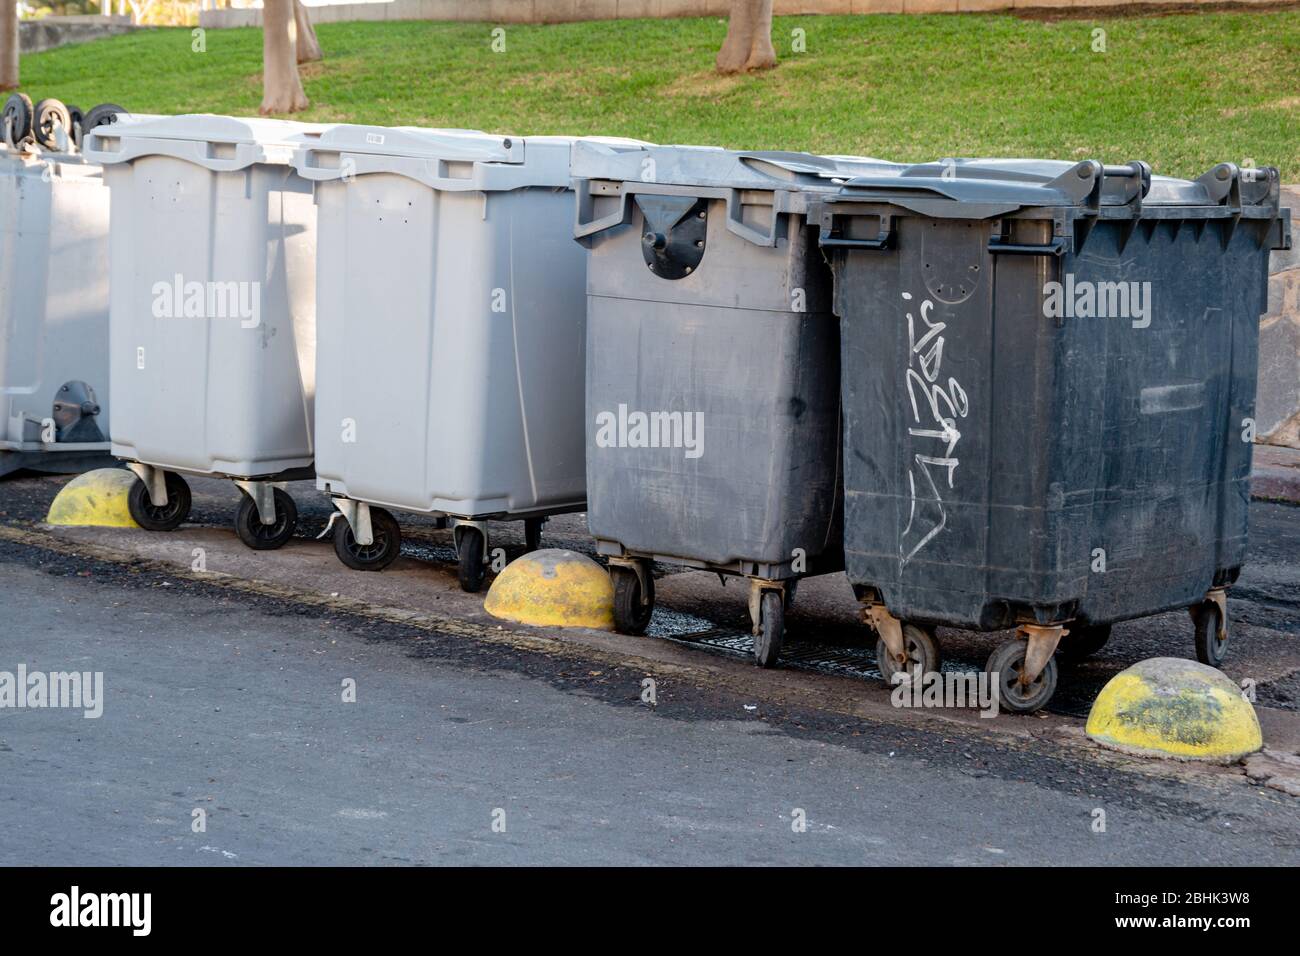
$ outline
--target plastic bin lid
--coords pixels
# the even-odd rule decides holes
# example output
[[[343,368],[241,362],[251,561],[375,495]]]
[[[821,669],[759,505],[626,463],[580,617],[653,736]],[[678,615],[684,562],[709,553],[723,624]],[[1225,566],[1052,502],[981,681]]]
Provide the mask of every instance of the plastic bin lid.
[[[786,151],[736,151],[704,146],[645,146],[633,149],[615,149],[599,142],[581,141],[574,144],[570,168],[574,178],[687,186],[769,190],[836,189],[855,177],[889,178],[909,167],[870,157],[832,156]]]
[[[480,130],[462,129],[442,129],[342,124],[328,127],[313,145],[319,149],[340,152],[451,161],[520,163],[524,161],[524,142],[523,138],[504,135],[490,135]]]
[[[83,154],[93,161],[107,164],[128,162],[145,155],[170,155],[214,168],[239,168],[255,162],[288,164],[295,147],[320,135],[328,126],[284,120],[204,114],[187,114],[172,116],[135,116],[121,113],[117,122],[88,131]]]
[[[444,190],[504,190],[530,186],[567,186],[569,182],[569,152],[577,137],[492,134],[477,130],[342,124],[330,127],[312,141],[301,145],[293,161],[302,176],[319,180],[344,178],[344,171],[357,176],[373,173],[396,173]],[[596,139],[609,149],[638,148],[645,145],[636,140]],[[462,169],[449,169],[447,164],[460,164]],[[463,164],[472,164],[472,169],[464,170]]]
[[[1021,208],[1051,206],[1145,206],[1154,205],[1221,206],[1238,177],[1239,170],[1229,164],[1219,164],[1195,181],[1152,175],[1149,165],[1139,162],[1110,167],[1091,160],[1076,163],[1034,159],[947,159],[908,167],[889,177],[870,175],[851,178],[836,197],[848,201],[884,200],[930,215],[967,216],[971,217],[995,215]],[[1261,169],[1239,179],[1243,201],[1258,203],[1268,199],[1270,179],[1276,181],[1276,171]]]
[[[318,135],[328,129],[328,125],[258,117],[236,117],[213,114],[185,114],[169,116],[119,114],[119,121],[104,128],[97,128],[100,133],[112,133],[124,138],[137,137],[189,141],[258,144],[295,144],[305,135]]]

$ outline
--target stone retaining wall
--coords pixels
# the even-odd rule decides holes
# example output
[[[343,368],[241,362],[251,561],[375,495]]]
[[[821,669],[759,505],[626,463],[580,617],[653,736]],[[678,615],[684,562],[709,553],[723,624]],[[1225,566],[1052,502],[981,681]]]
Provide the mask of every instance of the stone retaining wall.
[[[34,20],[20,20],[19,25],[20,54],[34,53],[68,44],[84,42],[126,32],[136,29],[128,16],[70,16],[66,17],[50,17]],[[227,12],[246,12],[242,11],[222,11]]]

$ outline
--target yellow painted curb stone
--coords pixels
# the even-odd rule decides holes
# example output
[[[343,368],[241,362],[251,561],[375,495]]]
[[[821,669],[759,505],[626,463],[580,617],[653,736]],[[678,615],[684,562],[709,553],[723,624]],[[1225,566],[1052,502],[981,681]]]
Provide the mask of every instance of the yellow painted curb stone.
[[[48,524],[58,526],[87,526],[129,528],[139,527],[130,514],[128,504],[128,492],[137,479],[133,473],[124,469],[105,468],[93,470],[79,475],[61,489],[51,505],[46,520]]]
[[[611,629],[614,625],[613,605],[614,591],[608,573],[596,562],[585,555],[562,549],[542,549],[525,555],[510,563],[496,578],[490,588],[484,606],[486,611],[496,617],[530,625]]]
[[[1136,755],[1230,763],[1263,748],[1261,729],[1253,707],[1233,681],[1217,669],[1191,660],[1164,657],[1142,661],[1113,676],[1097,697],[1086,724],[1086,734],[1100,745]]]

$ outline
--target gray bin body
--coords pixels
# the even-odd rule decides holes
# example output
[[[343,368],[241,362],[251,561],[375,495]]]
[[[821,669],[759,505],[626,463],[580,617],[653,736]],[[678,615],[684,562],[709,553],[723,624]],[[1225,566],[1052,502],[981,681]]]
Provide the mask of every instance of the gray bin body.
[[[1226,165],[1193,182],[1155,178],[1142,166],[986,161],[961,164],[950,179],[936,166],[919,167],[891,181],[852,181],[841,195],[813,210],[836,272],[836,309],[842,318],[845,430],[845,553],[848,575],[860,597],[902,619],[987,630],[1024,624],[1100,625],[1195,604],[1235,580],[1245,558],[1259,316],[1265,307],[1269,248],[1289,241],[1278,215],[1276,170],[1259,170],[1248,178]]]
[[[21,154],[0,146],[0,301],[4,312],[0,322],[0,476],[20,468],[47,471],[78,471],[109,461],[108,261],[109,199],[100,168],[74,155],[53,153]],[[65,426],[54,417],[54,404],[61,398],[99,406],[97,415],[88,407]],[[84,383],[89,389],[83,392],[74,383]]]
[[[239,478],[301,477],[311,470],[315,347],[315,211],[309,183],[296,176],[289,162],[295,144],[317,130],[304,124],[210,116],[185,116],[103,126],[91,132],[86,154],[103,163],[112,198],[110,345],[115,416],[113,455],[176,472]]]
[[[583,214],[576,233],[591,247],[588,281],[587,437],[589,528],[603,554],[653,559],[774,579],[840,568],[839,381],[839,326],[831,310],[831,275],[803,215],[808,194],[833,187],[829,161],[792,154],[740,154],[693,148],[663,148],[621,157],[574,154]],[[651,268],[645,238],[667,228],[679,255]],[[660,447],[643,447],[631,428],[633,413],[666,415],[649,426]],[[697,455],[685,446],[684,422],[691,416],[702,425]],[[682,416],[681,441],[674,440],[675,416]],[[691,256],[690,247],[702,239],[702,256]],[[648,168],[655,183],[637,177]]]
[[[586,497],[583,451],[584,298],[585,252],[572,241],[573,193],[568,186],[569,139],[508,138],[475,132],[339,126],[297,156],[298,170],[316,181],[319,221],[317,482],[330,495],[407,511],[477,519],[515,517],[581,510]]]

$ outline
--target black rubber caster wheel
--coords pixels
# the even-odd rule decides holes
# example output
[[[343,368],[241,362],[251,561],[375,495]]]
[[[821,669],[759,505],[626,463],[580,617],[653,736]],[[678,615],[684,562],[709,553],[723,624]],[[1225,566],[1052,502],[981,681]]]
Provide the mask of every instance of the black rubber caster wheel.
[[[273,492],[276,522],[268,526],[261,521],[257,508],[251,496],[243,494],[235,517],[235,528],[241,541],[250,548],[257,550],[272,550],[280,548],[292,538],[297,522],[297,510],[293,498],[278,487]]]
[[[1057,682],[1057,664],[1053,656],[1036,680],[1028,685],[1021,684],[1020,678],[1024,665],[1028,644],[1025,639],[1013,639],[1001,645],[993,651],[986,664],[986,672],[998,688],[1000,708],[1015,713],[1030,713],[1041,709],[1053,695]]]
[[[544,518],[525,519],[524,526],[527,552],[531,552],[541,549],[542,533],[545,522]]]
[[[633,569],[621,566],[611,566],[609,570],[614,586],[614,605],[615,627],[621,633],[632,635],[644,634],[652,616],[654,603],[654,583],[647,568],[646,575],[648,585],[644,600],[639,576]]]
[[[133,519],[145,530],[162,532],[175,530],[188,518],[193,498],[186,481],[178,474],[167,472],[165,476],[165,485],[168,498],[167,505],[153,506],[145,483],[139,479],[131,486],[128,496],[128,508]]]
[[[906,663],[897,661],[891,656],[883,638],[878,639],[876,647],[877,664],[883,680],[888,686],[895,687],[895,675],[906,670],[916,679],[927,673],[938,672],[940,665],[940,652],[938,643],[931,631],[916,624],[906,623],[902,627],[904,648],[908,659]]]
[[[756,663],[762,668],[772,668],[777,664],[783,643],[784,629],[785,604],[781,593],[776,591],[766,591],[761,595],[760,608],[760,619],[758,633],[754,636],[753,651]]]
[[[1222,622],[1224,626],[1222,640],[1219,635],[1222,612],[1219,606],[1210,600],[1190,608],[1190,612],[1193,620],[1196,658],[1200,662],[1218,669],[1227,655],[1229,634],[1226,621]]]
[[[59,150],[60,146],[57,134],[58,129],[62,130],[65,138],[64,149],[71,145],[73,132],[71,112],[67,106],[59,100],[50,98],[40,100],[35,106],[32,123],[32,133],[37,144],[49,150]]]
[[[11,128],[10,136],[14,146],[18,146],[31,139],[34,110],[32,101],[25,93],[15,92],[8,97],[3,108],[3,117],[0,121]],[[3,135],[3,126],[0,126],[0,135]]]
[[[370,507],[370,517],[373,539],[371,545],[362,545],[358,543],[351,527],[345,520],[337,521],[333,534],[334,547],[339,560],[351,569],[362,571],[381,571],[392,563],[400,554],[401,536],[400,528],[394,516],[384,508]]]
[[[465,527],[458,537],[457,547],[459,562],[458,577],[462,590],[471,593],[477,593],[481,588],[486,575],[486,566],[484,562],[485,550],[485,540],[483,534],[478,528]]]
[[[784,608],[787,613],[792,610],[794,603],[799,581],[796,577],[785,581],[784,600]]]
[[[1109,641],[1111,634],[1111,625],[1092,625],[1071,630],[1060,640],[1056,654],[1070,663],[1084,660],[1100,651]]]
[[[99,126],[111,124],[117,122],[117,114],[127,112],[124,108],[110,103],[103,103],[94,107],[84,116],[82,124],[82,136]]]

